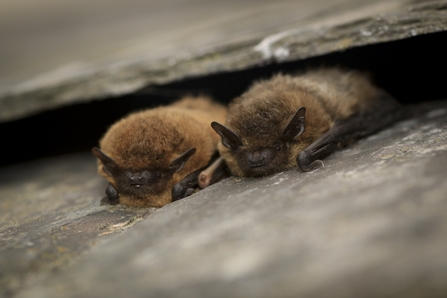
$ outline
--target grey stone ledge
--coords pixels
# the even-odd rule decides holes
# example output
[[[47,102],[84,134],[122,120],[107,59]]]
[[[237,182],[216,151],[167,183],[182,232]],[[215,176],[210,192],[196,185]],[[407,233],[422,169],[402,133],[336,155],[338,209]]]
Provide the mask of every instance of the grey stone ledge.
[[[447,270],[447,216],[447,101],[432,103],[430,112],[416,118],[400,122],[343,150],[336,152],[325,159],[325,168],[309,173],[292,170],[263,178],[249,179],[229,178],[182,200],[167,205],[146,217],[145,213],[114,207],[98,207],[98,200],[104,188],[101,177],[95,176],[94,161],[90,155],[68,156],[1,170],[0,177],[10,177],[0,188],[2,211],[7,207],[8,213],[2,215],[0,262],[3,273],[0,277],[0,284],[18,297],[287,297],[443,297],[447,292],[445,274]],[[104,239],[103,231],[114,232],[113,227],[125,226],[131,216],[141,219],[132,228]]]

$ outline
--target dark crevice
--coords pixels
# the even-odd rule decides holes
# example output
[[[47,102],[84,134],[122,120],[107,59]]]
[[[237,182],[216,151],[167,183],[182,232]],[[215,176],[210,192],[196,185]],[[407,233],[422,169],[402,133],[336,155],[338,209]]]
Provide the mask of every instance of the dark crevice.
[[[253,80],[270,77],[273,73],[282,72],[287,73],[311,67],[336,65],[368,71],[372,74],[377,84],[388,91],[403,104],[447,98],[444,73],[447,68],[447,46],[444,42],[447,38],[447,31],[391,42],[361,47],[295,62],[277,63],[241,71],[222,73],[202,77],[192,78],[165,85],[149,87],[129,95],[65,107],[46,112],[23,119],[0,124],[0,134],[5,141],[2,147],[3,157],[0,161],[0,166],[21,162],[43,157],[81,151],[86,151],[97,144],[99,139],[110,124],[132,111],[148,107],[169,103],[185,94],[208,94],[225,103],[246,90]]]

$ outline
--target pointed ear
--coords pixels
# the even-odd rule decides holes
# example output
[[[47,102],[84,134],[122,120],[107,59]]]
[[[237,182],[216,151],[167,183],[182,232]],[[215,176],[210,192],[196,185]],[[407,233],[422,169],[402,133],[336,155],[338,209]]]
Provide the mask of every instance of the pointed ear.
[[[92,150],[93,155],[97,157],[97,158],[101,160],[104,166],[103,168],[104,172],[111,176],[112,176],[112,174],[113,170],[117,168],[117,166],[114,160],[103,152],[98,148],[97,147],[93,147]]]
[[[171,162],[169,166],[169,169],[171,173],[174,173],[180,171],[184,166],[184,165],[192,155],[196,152],[196,148],[191,148],[183,153],[178,157],[172,161]]]
[[[286,142],[290,142],[294,140],[295,138],[303,133],[305,128],[305,120],[306,108],[301,106],[288,123],[283,130],[281,135],[281,139]]]
[[[238,149],[238,147],[242,146],[242,142],[239,137],[235,132],[224,126],[216,122],[212,122],[211,125],[213,129],[217,132],[222,139],[222,144],[226,147],[230,149],[234,150]]]

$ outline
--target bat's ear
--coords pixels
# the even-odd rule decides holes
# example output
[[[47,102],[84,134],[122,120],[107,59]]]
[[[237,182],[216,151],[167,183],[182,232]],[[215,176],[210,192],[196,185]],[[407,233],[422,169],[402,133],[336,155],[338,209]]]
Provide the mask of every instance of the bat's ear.
[[[191,148],[183,153],[178,157],[172,161],[171,162],[169,166],[169,169],[171,173],[174,173],[180,171],[184,166],[184,165],[192,155],[196,152],[196,148]]]
[[[112,176],[112,172],[117,168],[117,166],[114,160],[103,152],[98,148],[97,147],[93,147],[92,150],[93,155],[97,157],[97,158],[101,160],[104,166],[103,168],[104,172],[111,176]]]
[[[302,134],[305,128],[305,120],[306,108],[301,106],[288,123],[283,130],[281,135],[281,139],[286,142],[290,142],[292,141],[298,136]]]
[[[216,122],[212,122],[211,125],[214,130],[219,134],[222,139],[222,144],[226,147],[230,149],[235,150],[242,146],[242,142],[239,137],[235,132],[224,126]]]

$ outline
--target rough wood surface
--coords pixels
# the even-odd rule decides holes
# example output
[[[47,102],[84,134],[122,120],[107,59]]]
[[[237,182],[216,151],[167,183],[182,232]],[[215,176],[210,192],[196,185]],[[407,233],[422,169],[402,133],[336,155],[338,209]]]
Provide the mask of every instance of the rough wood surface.
[[[51,158],[21,165],[0,169],[0,297],[9,296],[31,280],[39,279],[42,273],[50,272],[71,263],[80,255],[109,238],[131,227],[146,217],[156,209],[136,209],[121,207],[100,206],[99,201],[104,194],[105,182],[97,176],[95,159],[89,154],[82,154]]]
[[[136,210],[98,205],[105,186],[101,178],[96,175],[95,163],[90,154],[63,156],[7,168],[0,169],[0,296],[32,297],[301,297],[444,297],[447,293],[447,216],[447,101],[432,104],[432,111],[417,118],[401,122],[330,156],[325,161],[325,169],[307,173],[293,170],[258,179],[227,179],[187,198],[165,206],[146,217],[152,210]],[[127,231],[116,233],[131,226]]]
[[[241,69],[281,61],[291,61],[347,49],[353,47],[401,39],[424,34],[447,30],[447,1],[383,0],[379,1],[357,0],[254,1],[214,1],[192,0],[185,3],[179,0],[161,1],[146,1],[134,0],[124,7],[118,3],[108,3],[105,10],[101,1],[91,1],[67,5],[47,0],[41,0],[24,7],[20,4],[11,4],[10,9],[1,10],[2,49],[0,53],[3,62],[0,74],[0,121],[7,121],[60,106],[130,93],[148,85],[166,83],[185,78]],[[14,20],[14,11],[19,17]]]

